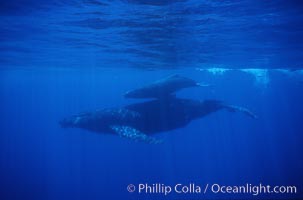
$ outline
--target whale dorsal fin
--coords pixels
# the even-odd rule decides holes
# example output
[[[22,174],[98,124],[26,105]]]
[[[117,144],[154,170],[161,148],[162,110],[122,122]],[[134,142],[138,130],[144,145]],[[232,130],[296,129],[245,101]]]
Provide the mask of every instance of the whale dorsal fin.
[[[110,128],[121,137],[127,138],[136,141],[143,142],[151,144],[159,144],[163,142],[162,140],[158,140],[152,137],[148,136],[145,134],[134,128],[129,126],[114,125],[110,127]]]

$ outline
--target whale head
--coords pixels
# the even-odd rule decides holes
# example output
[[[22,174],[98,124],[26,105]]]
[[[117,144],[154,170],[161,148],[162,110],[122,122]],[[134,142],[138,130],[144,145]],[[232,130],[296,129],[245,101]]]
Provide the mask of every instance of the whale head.
[[[59,121],[60,126],[63,128],[76,127],[77,122],[77,118],[70,117],[68,118],[64,118],[63,120]]]
[[[85,126],[86,122],[87,123],[89,115],[85,113],[85,114],[74,115],[63,119],[64,120],[59,121],[59,123],[62,128],[79,127]]]

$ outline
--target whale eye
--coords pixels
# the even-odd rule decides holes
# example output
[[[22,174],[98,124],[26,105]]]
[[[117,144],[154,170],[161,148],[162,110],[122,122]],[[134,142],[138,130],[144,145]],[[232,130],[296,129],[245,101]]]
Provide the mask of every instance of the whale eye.
[[[80,121],[82,118],[83,117],[78,117],[80,116],[76,117],[74,121],[74,125],[77,125]]]

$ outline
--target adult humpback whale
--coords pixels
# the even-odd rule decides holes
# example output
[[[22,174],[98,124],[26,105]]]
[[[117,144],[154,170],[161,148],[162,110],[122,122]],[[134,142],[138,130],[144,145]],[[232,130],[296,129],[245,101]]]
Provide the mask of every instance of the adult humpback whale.
[[[178,98],[172,95],[168,95],[165,92],[164,96],[157,96],[157,99],[145,102],[128,105],[124,107],[103,109],[71,116],[60,121],[61,126],[65,128],[72,127],[80,128],[95,132],[116,134],[116,135],[138,141],[141,141],[149,143],[160,143],[161,141],[154,138],[151,135],[155,133],[172,130],[185,126],[193,120],[203,117],[218,110],[225,109],[232,112],[239,111],[253,118],[257,117],[247,109],[237,106],[227,105],[220,101],[214,100],[208,100],[202,101]],[[141,94],[145,94],[146,90],[138,90]],[[174,88],[183,88],[182,85]],[[161,84],[168,85],[165,81]],[[162,86],[157,86],[158,90]],[[174,89],[173,92],[179,89]],[[154,91],[151,88],[150,91]]]
[[[80,128],[95,132],[116,134],[122,137],[129,138],[138,141],[142,141],[150,143],[158,143],[161,142],[150,136],[155,133],[176,129],[185,126],[193,120],[203,117],[218,110],[225,109],[232,112],[239,111],[253,118],[257,117],[247,109],[241,107],[228,105],[216,100],[208,100],[202,101],[176,98],[172,97],[173,98],[159,99],[146,102],[134,104],[119,108],[112,108],[93,111],[72,116],[64,119],[60,123],[63,128],[72,127]]]

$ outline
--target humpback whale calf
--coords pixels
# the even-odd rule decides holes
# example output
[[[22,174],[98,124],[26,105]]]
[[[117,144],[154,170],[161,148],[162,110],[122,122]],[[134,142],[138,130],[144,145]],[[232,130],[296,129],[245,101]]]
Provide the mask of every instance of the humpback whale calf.
[[[108,133],[131,139],[136,141],[140,141],[155,144],[163,142],[151,136],[153,134],[171,130],[186,126],[188,124],[193,120],[200,118],[217,111],[223,109],[233,112],[237,111],[245,114],[253,118],[257,117],[246,108],[224,104],[223,102],[215,100],[206,100],[202,101],[178,98],[171,96],[170,97],[153,100],[145,102],[128,105],[124,107],[103,109],[71,116],[60,121],[61,127],[66,128],[71,127],[80,128],[99,133]]]
[[[161,98],[166,97],[172,95],[177,91],[184,88],[193,87],[206,87],[210,85],[199,83],[191,79],[177,75],[173,75],[163,79],[155,82],[151,84],[138,89],[132,90],[125,93],[124,96],[126,98]]]

